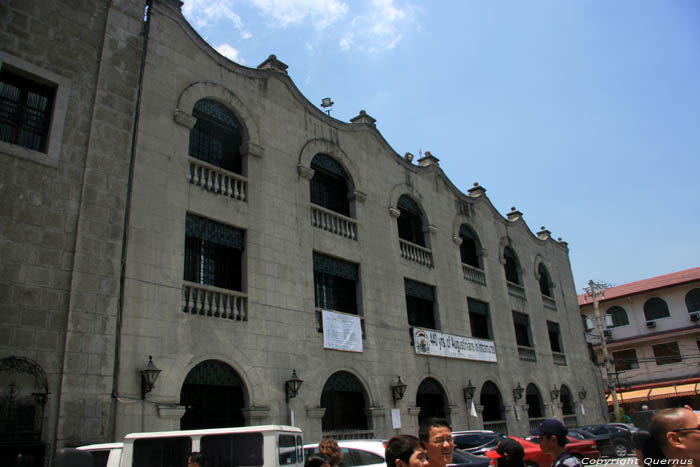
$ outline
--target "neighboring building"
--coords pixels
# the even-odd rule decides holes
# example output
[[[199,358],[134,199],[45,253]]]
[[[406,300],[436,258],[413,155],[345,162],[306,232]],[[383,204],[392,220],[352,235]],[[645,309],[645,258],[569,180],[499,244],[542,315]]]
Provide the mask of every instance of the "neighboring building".
[[[18,453],[48,458],[53,447],[115,440],[130,432],[249,424],[296,423],[311,441],[323,436],[386,438],[393,433],[391,408],[400,410],[403,431],[415,433],[422,416],[445,415],[459,429],[489,427],[521,434],[544,416],[562,417],[570,424],[599,421],[605,411],[596,370],[587,356],[566,243],[553,240],[544,227],[534,236],[516,209],[501,217],[477,183],[464,195],[449,181],[430,152],[415,163],[392,150],[364,110],[348,124],[331,118],[306,100],[285,72],[286,66],[272,55],[256,69],[243,67],[219,55],[185,22],[177,0],[152,0],[148,9],[135,0],[81,2],[13,0],[0,3],[0,163],[0,307],[0,464]],[[150,392],[142,392],[141,373],[150,358],[162,371]],[[304,380],[298,392],[285,390],[293,374]],[[474,401],[477,417],[469,416]]]
[[[605,331],[608,353],[614,365],[614,374],[610,382],[605,365],[600,367],[606,388],[612,382],[617,388],[618,401],[629,415],[647,409],[652,410],[688,404],[700,408],[700,267],[608,288],[599,300],[600,317],[608,316],[609,325]],[[592,345],[597,361],[602,364],[603,360],[600,337],[597,329],[590,329],[588,338]],[[594,311],[591,296],[579,295],[578,300],[584,319],[594,317]],[[609,405],[614,404],[609,390],[607,400]]]

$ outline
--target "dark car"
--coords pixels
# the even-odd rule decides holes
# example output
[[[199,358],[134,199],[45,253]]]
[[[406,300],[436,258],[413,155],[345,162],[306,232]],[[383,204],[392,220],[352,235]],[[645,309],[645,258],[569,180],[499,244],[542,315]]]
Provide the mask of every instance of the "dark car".
[[[487,467],[491,461],[488,457],[475,455],[459,449],[455,449],[453,456],[453,464],[449,464],[459,467],[466,465],[470,467]]]
[[[613,444],[609,435],[596,435],[580,428],[570,429],[567,436],[580,440],[584,440],[589,439],[595,442],[597,450],[600,452],[601,456],[608,457],[616,457],[615,449]]]
[[[507,438],[503,435],[489,430],[470,430],[468,431],[452,432],[455,448],[465,451],[472,454],[482,455],[487,451],[495,449],[500,441]]]
[[[595,435],[609,435],[614,448],[614,455],[617,457],[624,457],[631,453],[631,432],[627,429],[622,428],[611,424],[595,424],[593,425],[582,426],[581,429],[585,430]]]

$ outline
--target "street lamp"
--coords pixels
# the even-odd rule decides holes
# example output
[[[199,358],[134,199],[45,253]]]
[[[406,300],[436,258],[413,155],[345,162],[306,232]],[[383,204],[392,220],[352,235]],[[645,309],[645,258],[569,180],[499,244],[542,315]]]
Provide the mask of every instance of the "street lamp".
[[[555,387],[557,386],[553,386],[553,388],[550,392],[551,397],[553,401],[558,399],[559,397],[560,391]]]
[[[582,387],[581,391],[579,392],[579,396],[580,400],[584,400],[585,399],[587,395],[587,391],[586,391],[585,387]]]
[[[513,389],[513,392],[514,398],[516,401],[522,398],[524,389],[522,387],[519,381],[517,387]]]
[[[470,379],[467,386],[463,388],[463,392],[466,405],[467,404],[468,404],[470,400],[472,400],[474,395],[475,389],[475,388],[472,384]]]
[[[393,399],[395,405],[398,400],[403,399],[407,386],[406,384],[402,382],[400,376],[399,376],[396,383],[393,385],[391,385]]]
[[[298,393],[299,389],[303,382],[303,380],[299,379],[294,368],[292,376],[290,380],[285,381],[285,386],[286,400],[288,403],[290,399],[296,397]]]
[[[142,399],[145,399],[145,395],[150,392],[151,392],[159,375],[162,370],[158,369],[154,364],[152,360],[152,356],[149,356],[149,361],[146,367],[140,371],[141,375],[141,391]]]

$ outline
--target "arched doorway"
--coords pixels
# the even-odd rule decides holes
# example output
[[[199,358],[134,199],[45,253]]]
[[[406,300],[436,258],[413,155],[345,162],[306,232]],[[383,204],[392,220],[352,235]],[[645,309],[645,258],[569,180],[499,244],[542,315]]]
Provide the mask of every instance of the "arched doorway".
[[[564,424],[569,427],[573,427],[577,426],[577,421],[574,401],[571,393],[568,387],[563,383],[560,388],[560,401],[562,408],[562,412]]]
[[[46,447],[41,441],[44,410],[48,394],[48,382],[45,372],[38,364],[26,358],[13,356],[0,360],[0,465],[15,465],[15,461],[20,454],[23,459],[22,465],[29,467],[38,467],[43,465]]]
[[[359,379],[347,371],[338,371],[329,377],[324,386],[321,397],[321,407],[326,409],[322,421],[322,429],[324,436],[332,436],[337,439],[362,438],[373,437],[369,430],[369,426],[366,413],[367,403],[366,393]]]
[[[181,419],[181,429],[197,429],[227,427],[244,426],[245,422],[242,410],[245,404],[245,387],[238,373],[225,363],[215,360],[206,360],[195,366],[188,374],[181,390],[180,404],[186,407],[185,415]]]
[[[480,398],[480,403],[483,407],[483,411],[482,416],[484,424],[484,429],[491,430],[501,433],[507,433],[507,428],[503,408],[502,398],[498,388],[492,381],[486,381],[482,387]]]
[[[528,406],[528,416],[530,428],[535,430],[544,418],[544,406],[540,391],[533,383],[529,383],[526,389],[526,403]]]
[[[430,377],[424,379],[419,386],[416,395],[416,406],[420,407],[419,418],[419,425],[428,418],[432,417],[447,418],[445,409],[447,398],[442,387],[438,381]]]

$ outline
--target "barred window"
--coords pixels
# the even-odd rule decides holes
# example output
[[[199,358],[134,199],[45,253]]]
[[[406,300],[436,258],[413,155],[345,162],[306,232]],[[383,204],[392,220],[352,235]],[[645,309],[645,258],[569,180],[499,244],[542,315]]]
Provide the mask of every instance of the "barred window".
[[[244,231],[239,229],[191,214],[187,212],[186,223],[185,252],[184,280],[231,290],[242,291],[242,254],[244,243]]]
[[[0,140],[8,143],[15,144],[33,150],[41,152],[47,152],[48,137],[56,88],[39,83],[12,72],[3,67],[0,71]]]
[[[473,231],[466,225],[462,224],[460,227],[460,232],[459,234],[462,241],[460,248],[460,255],[462,263],[481,269],[480,261],[477,244],[477,238]]]
[[[399,238],[421,246],[425,247],[425,239],[423,229],[423,223],[421,210],[414,200],[406,195],[402,195],[399,199],[397,205],[401,215],[397,218]]]
[[[503,256],[505,260],[504,271],[505,269],[506,280],[512,283],[520,285],[520,281],[516,257],[514,251],[510,247],[506,246],[504,249]]]
[[[435,299],[435,291],[433,286],[414,281],[409,279],[404,279],[408,321],[409,325],[414,326],[432,329],[436,329],[436,325],[434,305]]]
[[[639,365],[635,349],[627,349],[625,350],[616,351],[612,353],[613,361],[615,368],[616,372],[623,371],[635,369],[639,368]]]
[[[349,192],[346,173],[340,164],[329,156],[322,154],[318,154],[312,159],[311,168],[315,171],[310,183],[311,202],[318,205],[347,216],[350,216],[349,201],[348,196]]]
[[[522,346],[529,347],[533,347],[531,338],[530,329],[529,316],[526,314],[514,311],[512,313],[516,338],[517,345]]]
[[[612,323],[613,323],[612,327],[616,327],[629,325],[629,321],[627,313],[622,307],[618,306],[614,306],[606,311],[606,314],[610,315],[612,319]]]
[[[555,322],[547,321],[548,334],[549,334],[550,345],[552,352],[563,353],[563,349],[561,341],[561,336],[559,324]]]
[[[316,308],[353,314],[358,314],[357,297],[358,265],[352,263],[314,252],[313,257],[315,304]]]
[[[658,297],[653,297],[646,301],[643,307],[645,318],[648,321],[669,317],[670,313],[667,303],[662,299]]]
[[[488,303],[468,297],[467,299],[470,324],[471,325],[472,337],[487,339],[493,339],[489,312],[489,307]]]
[[[242,135],[241,126],[232,111],[222,104],[211,99],[203,99],[194,104],[193,115],[197,120],[190,133],[189,148],[189,155],[221,168],[235,173],[242,174],[242,157],[241,153]]]

